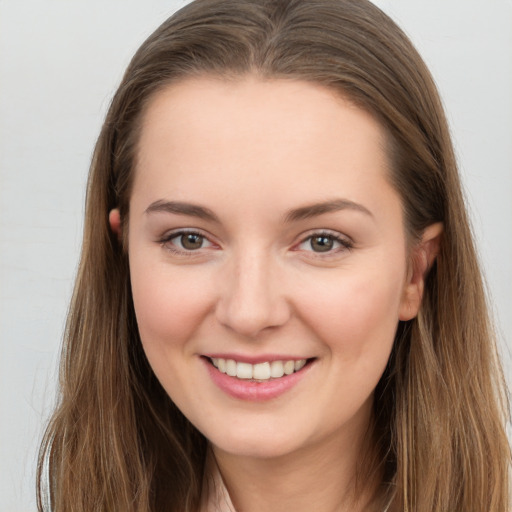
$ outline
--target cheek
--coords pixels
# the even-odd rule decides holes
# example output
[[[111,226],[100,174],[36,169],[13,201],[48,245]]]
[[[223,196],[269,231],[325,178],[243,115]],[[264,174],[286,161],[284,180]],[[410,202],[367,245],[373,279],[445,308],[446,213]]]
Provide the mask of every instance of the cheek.
[[[164,264],[163,268],[141,269],[135,261],[131,266],[132,291],[137,321],[142,342],[146,351],[163,349],[168,350],[173,350],[179,347],[192,338],[195,331],[203,318],[208,315],[210,307],[210,292],[199,283],[208,282],[199,278],[191,279],[186,271],[170,273]]]
[[[398,323],[398,317],[403,285],[402,268],[385,270],[381,268],[377,269],[348,270],[346,274],[322,283],[314,289],[312,284],[308,287],[311,293],[302,295],[302,310],[307,318],[307,322],[328,346],[332,354],[345,363],[350,362],[363,365],[370,364],[375,360],[377,365],[385,364],[390,353]]]

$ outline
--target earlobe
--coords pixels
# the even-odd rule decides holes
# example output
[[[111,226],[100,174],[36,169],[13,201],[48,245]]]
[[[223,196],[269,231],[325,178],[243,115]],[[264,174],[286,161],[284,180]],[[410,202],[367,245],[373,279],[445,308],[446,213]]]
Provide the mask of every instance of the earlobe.
[[[425,279],[430,269],[434,263],[439,253],[443,228],[442,223],[436,223],[427,227],[424,231],[420,241],[412,250],[410,255],[411,267],[407,277],[399,312],[399,319],[403,321],[411,320],[417,315],[420,308],[424,290]]]
[[[121,219],[119,209],[115,208],[117,209],[112,209],[109,213],[109,223],[111,231],[116,235],[119,240],[121,239]]]

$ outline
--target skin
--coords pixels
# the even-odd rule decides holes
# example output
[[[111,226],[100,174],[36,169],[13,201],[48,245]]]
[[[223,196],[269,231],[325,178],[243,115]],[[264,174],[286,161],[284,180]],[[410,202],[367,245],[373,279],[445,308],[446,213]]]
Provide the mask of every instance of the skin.
[[[153,370],[177,406],[209,440],[237,511],[261,511],[362,510],[364,499],[355,504],[348,498],[370,418],[374,391],[389,358],[398,321],[414,318],[420,305],[425,273],[437,253],[441,226],[428,227],[419,244],[411,249],[404,231],[401,198],[389,183],[384,130],[371,116],[330,91],[312,84],[283,80],[263,81],[251,76],[226,82],[205,77],[192,79],[169,86],[152,98],[143,120],[128,226],[128,247],[133,297],[142,343]],[[212,353],[228,353],[251,357],[277,354],[313,360],[295,386],[276,398],[257,402],[230,397],[212,381],[203,356]],[[332,200],[343,200],[342,208],[287,220],[291,211]],[[166,201],[197,205],[213,213],[214,219],[157,207]],[[183,228],[201,235],[198,249],[184,250],[180,233]],[[310,237],[321,234],[333,249],[320,253]],[[111,229],[120,234],[119,211],[110,212]]]

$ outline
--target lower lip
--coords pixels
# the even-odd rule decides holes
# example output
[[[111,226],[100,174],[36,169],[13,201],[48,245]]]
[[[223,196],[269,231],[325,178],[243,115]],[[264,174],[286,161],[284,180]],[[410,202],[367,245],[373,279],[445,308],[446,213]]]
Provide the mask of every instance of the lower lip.
[[[202,358],[213,381],[222,391],[231,396],[238,399],[248,401],[258,402],[270,400],[279,397],[297,385],[309,372],[313,363],[309,362],[300,370],[289,375],[266,381],[256,381],[239,379],[220,372],[217,368],[213,366],[209,360]]]

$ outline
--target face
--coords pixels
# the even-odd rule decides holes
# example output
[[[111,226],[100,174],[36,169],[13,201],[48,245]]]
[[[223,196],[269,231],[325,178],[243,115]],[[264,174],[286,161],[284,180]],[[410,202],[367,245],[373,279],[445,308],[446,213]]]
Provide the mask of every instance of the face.
[[[390,185],[383,130],[371,116],[322,87],[295,81],[260,81],[253,77],[231,82],[204,78],[184,81],[159,92],[149,105],[143,121],[136,172],[130,206],[128,248],[134,304],[143,347],[154,372],[174,402],[190,420],[219,450],[256,457],[275,457],[334,439],[351,439],[367,427],[375,387],[388,361],[398,321],[411,318],[415,313],[400,197]]]

